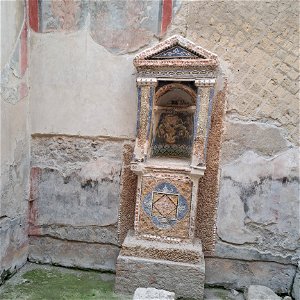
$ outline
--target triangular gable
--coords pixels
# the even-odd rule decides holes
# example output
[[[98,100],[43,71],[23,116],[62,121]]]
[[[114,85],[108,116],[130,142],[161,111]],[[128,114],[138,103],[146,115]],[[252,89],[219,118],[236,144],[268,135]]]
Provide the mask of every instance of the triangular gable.
[[[147,60],[156,59],[154,60],[161,59],[198,59],[203,60],[208,59],[217,60],[217,56],[211,52],[201,47],[196,45],[192,42],[178,35],[175,35],[171,37],[151,48],[145,50],[138,54],[135,58],[136,61]]]
[[[205,59],[205,57],[196,55],[190,51],[184,48],[179,45],[176,45],[164,51],[159,52],[159,53],[150,57],[149,59],[183,59],[181,58],[189,59],[193,59],[200,58]]]

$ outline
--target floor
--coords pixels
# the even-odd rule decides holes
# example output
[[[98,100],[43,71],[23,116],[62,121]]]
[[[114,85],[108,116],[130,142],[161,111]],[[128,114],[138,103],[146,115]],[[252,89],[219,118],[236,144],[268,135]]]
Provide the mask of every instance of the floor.
[[[105,300],[128,300],[133,298],[123,295],[117,295],[113,292],[114,280],[114,274],[94,272],[95,271],[86,271],[70,269],[60,267],[27,263],[20,271],[0,287],[0,299],[5,300],[76,300],[88,300],[92,299]],[[210,288],[205,290],[205,295],[204,299],[209,300],[244,300],[242,293],[233,292],[222,289]]]

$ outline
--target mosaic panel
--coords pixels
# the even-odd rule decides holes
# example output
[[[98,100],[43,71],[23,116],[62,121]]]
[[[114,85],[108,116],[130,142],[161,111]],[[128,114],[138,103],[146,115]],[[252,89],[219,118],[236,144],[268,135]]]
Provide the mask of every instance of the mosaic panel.
[[[182,157],[190,157],[192,148],[193,128],[193,114],[186,112],[163,111],[158,114],[158,120],[154,134],[152,145],[152,155],[155,156]]]
[[[188,238],[190,212],[192,183],[188,177],[184,175],[170,174],[152,174],[150,175],[144,175],[142,179],[142,194],[140,199],[138,232],[145,234],[150,234],[160,236],[167,236],[184,238]]]
[[[191,52],[177,45],[165,51],[163,51],[158,54],[151,57],[151,59],[168,59],[187,58],[198,58],[198,56],[197,56]],[[202,58],[206,58],[203,56],[199,57]]]
[[[142,205],[143,209],[152,220],[152,221],[158,228],[163,229],[168,229],[174,225],[183,218],[186,214],[188,210],[188,204],[186,199],[180,194],[175,186],[167,182],[163,182],[154,187],[154,191],[150,192],[144,197],[142,201]]]

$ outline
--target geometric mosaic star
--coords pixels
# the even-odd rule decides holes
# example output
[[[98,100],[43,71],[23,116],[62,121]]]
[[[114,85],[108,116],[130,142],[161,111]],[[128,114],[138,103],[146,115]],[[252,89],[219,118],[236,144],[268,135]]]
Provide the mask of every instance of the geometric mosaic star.
[[[153,192],[152,207],[152,216],[163,217],[170,219],[176,219],[177,217],[177,211],[178,201],[179,195],[173,194],[167,194],[155,192]]]

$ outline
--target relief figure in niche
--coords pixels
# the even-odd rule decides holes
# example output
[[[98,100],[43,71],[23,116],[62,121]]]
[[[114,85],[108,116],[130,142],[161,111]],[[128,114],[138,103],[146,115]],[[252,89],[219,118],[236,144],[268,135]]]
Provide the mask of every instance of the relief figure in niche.
[[[158,121],[155,132],[152,147],[152,155],[155,156],[183,157],[190,157],[191,153],[192,140],[193,132],[193,118],[192,114],[187,112],[167,111],[162,111],[158,117]]]

